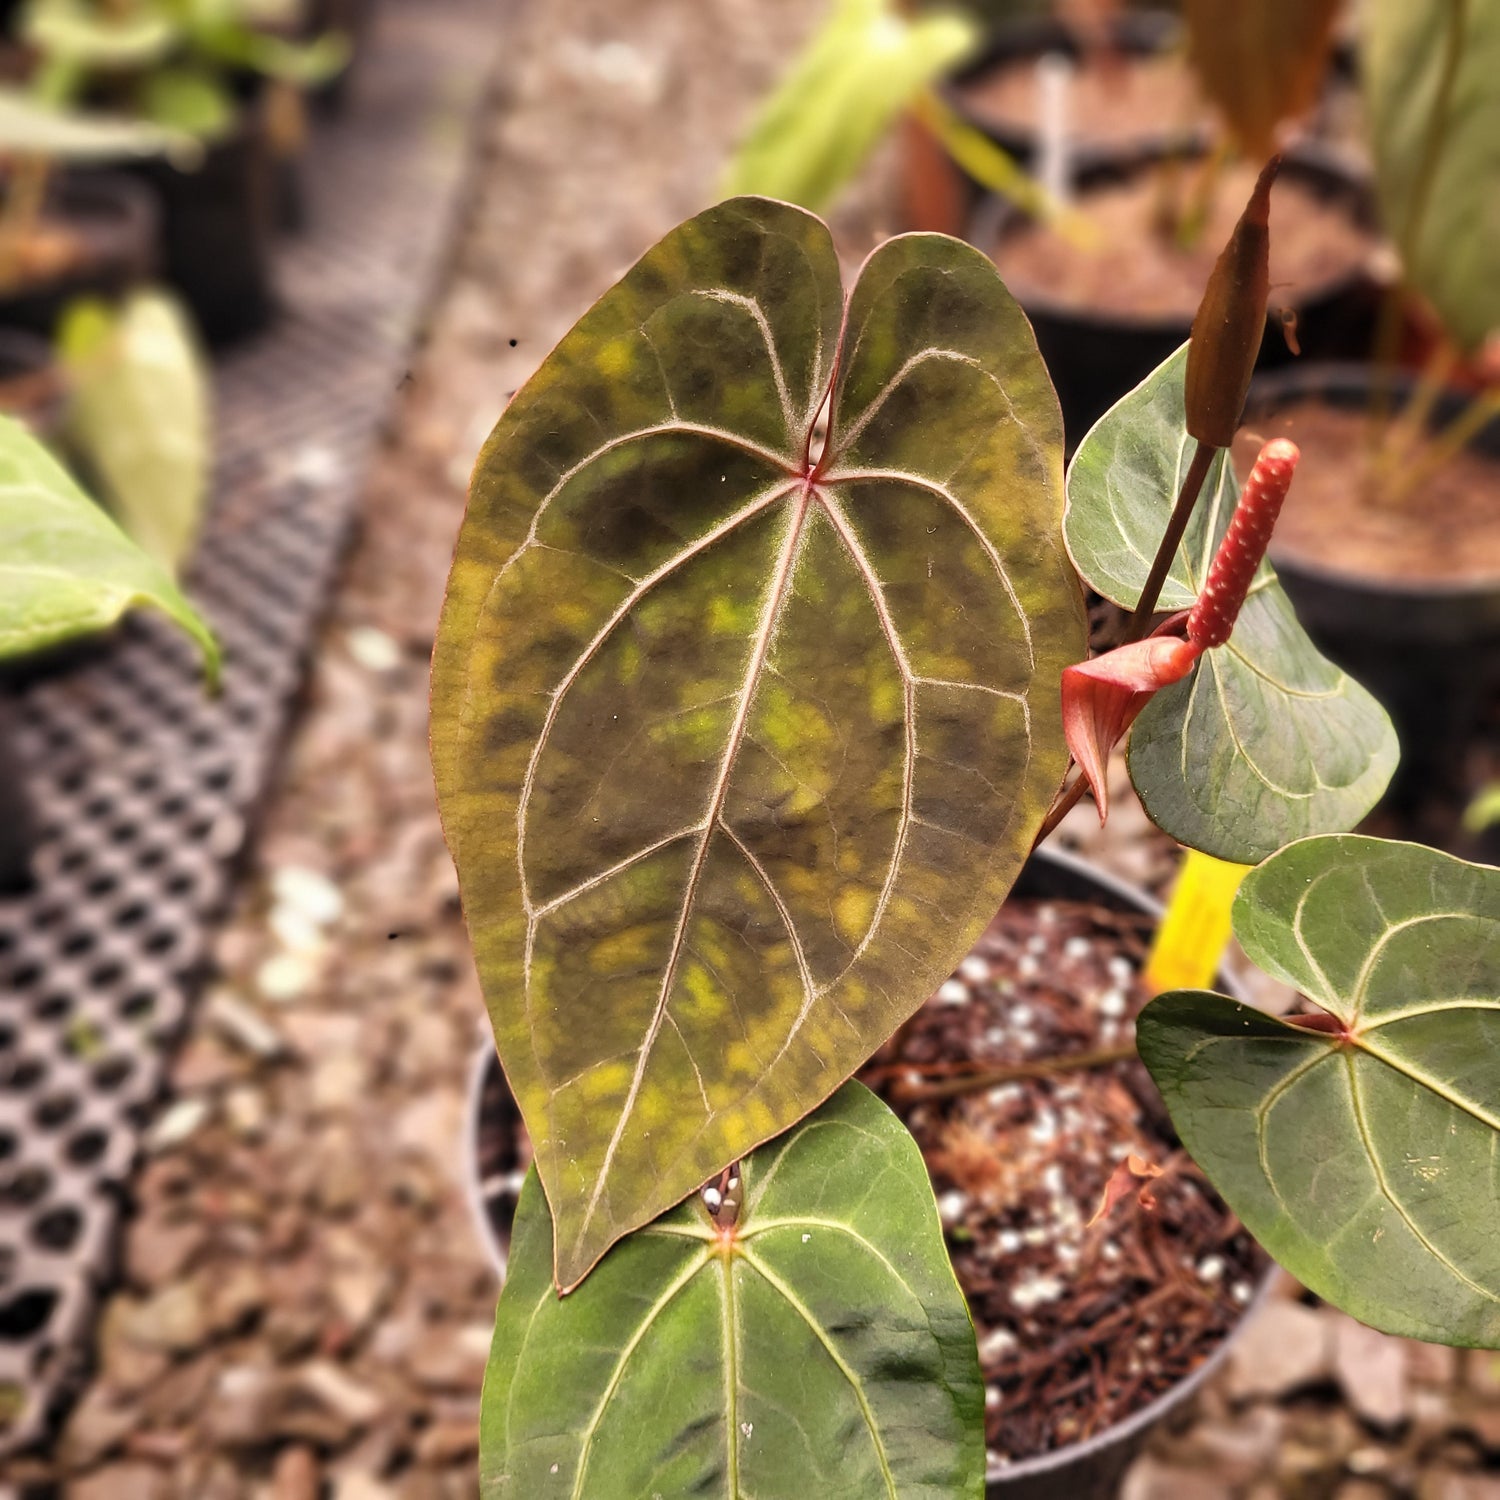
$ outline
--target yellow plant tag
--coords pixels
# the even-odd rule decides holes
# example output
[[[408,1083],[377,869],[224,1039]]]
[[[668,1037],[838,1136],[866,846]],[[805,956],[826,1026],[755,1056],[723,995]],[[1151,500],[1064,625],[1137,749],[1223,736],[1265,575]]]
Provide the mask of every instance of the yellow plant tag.
[[[1231,936],[1231,909],[1235,894],[1251,867],[1224,862],[1195,850],[1188,850],[1172,895],[1149,956],[1144,975],[1147,986],[1157,993],[1180,988],[1202,988],[1211,985]]]

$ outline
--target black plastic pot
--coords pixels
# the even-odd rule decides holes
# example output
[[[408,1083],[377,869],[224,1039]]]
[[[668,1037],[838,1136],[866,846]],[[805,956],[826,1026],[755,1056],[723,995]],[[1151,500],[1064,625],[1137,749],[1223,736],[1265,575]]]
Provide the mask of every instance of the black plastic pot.
[[[277,211],[276,167],[259,103],[246,104],[232,133],[209,146],[197,169],[185,170],[164,159],[136,163],[130,170],[153,189],[160,200],[163,273],[185,299],[207,341],[219,346],[261,330],[274,318],[276,307],[273,279],[273,242]]]
[[[1190,1376],[1131,1416],[1086,1441],[991,1470],[986,1477],[989,1500],[1114,1500],[1120,1480],[1154,1428],[1187,1403],[1225,1359],[1243,1320]],[[465,1173],[479,1235],[502,1279],[506,1268],[511,1220],[520,1183],[519,1148],[524,1127],[492,1047],[486,1043],[476,1058],[470,1081]],[[1163,909],[1145,893],[1064,852],[1044,848],[1035,853],[1024,868],[1012,894],[1025,899],[1092,902],[1116,911],[1141,912],[1159,919]],[[1270,1266],[1245,1314],[1249,1316],[1265,1297],[1276,1271]],[[1243,1000],[1248,998],[1229,976],[1219,975],[1218,988]]]
[[[951,108],[967,123],[984,133],[1028,169],[1035,165],[1038,148],[1038,130],[1028,122],[1004,120],[975,106],[965,87],[991,73],[1057,53],[1076,60],[1083,54],[1077,31],[1053,16],[1011,21],[995,29],[982,54],[942,87],[943,96]],[[1182,21],[1170,12],[1145,10],[1112,15],[1108,24],[1112,48],[1128,58],[1145,58],[1169,53],[1181,43]],[[1075,141],[1076,160],[1081,166],[1146,152],[1174,150],[1202,151],[1208,144],[1208,133],[1203,127],[1151,129],[1120,141]]]
[[[1191,329],[1191,315],[1139,317],[1068,305],[1014,283],[1009,288],[1031,320],[1041,352],[1059,396],[1070,452],[1100,416],[1187,340]],[[1303,357],[1310,359],[1360,358],[1369,350],[1379,290],[1361,270],[1306,290],[1294,302]],[[1330,163],[1293,153],[1283,164],[1282,178],[1303,182],[1344,207],[1359,225],[1374,229],[1374,209],[1368,186]],[[1014,204],[993,196],[983,200],[974,217],[969,238],[986,253],[994,254],[1005,239],[1031,222]],[[1095,164],[1079,174],[1079,205],[1086,214],[1088,191],[1151,169],[1163,159],[1160,151],[1140,154],[1134,160]],[[1261,369],[1287,364],[1293,358],[1280,328],[1268,322],[1260,356]]]
[[[8,697],[0,691],[0,899],[26,890],[32,882],[32,865],[39,829],[21,763],[14,744],[14,709]]]
[[[66,305],[76,297],[92,295],[114,298],[152,275],[156,265],[158,216],[151,194],[124,173],[80,171],[62,174],[49,186],[44,217],[50,222],[63,224],[78,237],[82,252],[78,262],[46,280],[29,280],[0,295],[0,326],[27,330],[50,338]]]
[[[1500,696],[1500,574],[1478,582],[1444,583],[1415,578],[1379,579],[1350,571],[1335,559],[1295,555],[1279,540],[1271,547],[1274,564],[1304,626],[1327,655],[1369,689],[1391,713],[1401,744],[1401,763],[1387,797],[1388,805],[1403,813],[1433,794],[1460,795],[1464,756],[1478,726]],[[1246,425],[1254,425],[1301,402],[1316,400],[1343,407],[1370,409],[1378,379],[1370,367],[1349,364],[1300,367],[1256,379],[1247,406]],[[1500,507],[1500,420],[1494,420],[1473,441],[1470,448],[1495,459],[1495,504]],[[1437,427],[1451,420],[1469,399],[1455,391],[1436,402],[1432,420]],[[1396,411],[1411,396],[1413,381],[1403,376],[1391,386]]]
[[[55,436],[61,427],[66,401],[66,388],[51,343],[40,335],[13,328],[0,327],[0,412],[22,422],[34,435],[45,439]]]

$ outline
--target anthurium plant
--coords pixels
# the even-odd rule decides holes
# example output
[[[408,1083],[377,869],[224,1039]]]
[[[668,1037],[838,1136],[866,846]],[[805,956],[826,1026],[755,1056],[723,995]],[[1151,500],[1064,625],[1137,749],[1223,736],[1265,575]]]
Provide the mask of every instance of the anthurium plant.
[[[1181,842],[1258,868],[1239,899],[1240,937],[1255,958],[1305,991],[1316,1010],[1279,1022],[1212,994],[1168,994],[1145,1011],[1139,1045],[1188,1146],[1255,1234],[1319,1291],[1374,1323],[1453,1342],[1500,1344],[1500,1223],[1491,1171],[1500,1104],[1483,1064],[1500,1000],[1500,875],[1412,847],[1344,837],[1378,798],[1396,758],[1390,726],[1376,703],[1314,651],[1261,554],[1293,456],[1273,444],[1244,501],[1226,456],[1264,311],[1263,227],[1253,202],[1222,261],[1194,342],[1121,402],[1082,443],[1065,485],[1060,412],[1029,327],[986,256],[942,235],[902,235],[875,250],[846,295],[829,230],[785,202],[738,197],[679,225],[585,315],[512,402],[479,458],[433,659],[432,744],[438,792],[500,1055],[536,1152],[520,1205],[485,1395],[480,1465],[485,1496],[978,1496],[984,1487],[983,1393],[974,1341],[920,1155],[895,1117],[850,1076],[944,980],[994,914],[1036,841],[1087,782],[1064,789],[1071,738],[1102,753],[1114,723],[1064,710],[1064,677],[1087,657],[1080,578],[1135,613],[1130,636],[1164,643],[1181,670],[1135,702],[1130,769],[1152,818]]]

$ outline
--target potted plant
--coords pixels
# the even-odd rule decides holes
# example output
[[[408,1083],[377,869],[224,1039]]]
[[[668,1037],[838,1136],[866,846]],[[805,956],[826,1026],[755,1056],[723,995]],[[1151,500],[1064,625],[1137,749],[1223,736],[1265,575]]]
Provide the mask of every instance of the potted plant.
[[[217,344],[261,329],[274,313],[272,244],[277,218],[278,171],[299,132],[284,122],[296,89],[334,75],[348,58],[345,39],[328,33],[304,44],[277,34],[269,20],[289,8],[261,0],[235,0],[227,5],[191,0],[130,0],[110,8],[85,0],[33,0],[21,19],[20,36],[40,59],[34,89],[60,102],[94,101],[201,143],[199,162],[148,161],[133,168],[147,180],[162,205],[162,252],[165,277],[182,292],[206,338]]]
[[[1491,271],[1500,243],[1489,207],[1500,173],[1495,141],[1500,112],[1487,61],[1500,47],[1500,8],[1490,5],[1410,7],[1382,0],[1365,8],[1365,92],[1381,211],[1400,252],[1405,281],[1386,300],[1374,366],[1302,369],[1265,382],[1252,399],[1250,417],[1258,432],[1289,432],[1307,449],[1305,490],[1291,506],[1275,547],[1278,566],[1308,624],[1333,657],[1362,672],[1396,717],[1405,753],[1396,793],[1399,812],[1420,815],[1428,835],[1451,838],[1466,794],[1466,752],[1500,684],[1500,403],[1483,367],[1486,342],[1500,329],[1500,305]],[[1413,306],[1437,336],[1415,354],[1416,370],[1395,375],[1402,323]]]
[[[81,295],[115,296],[148,278],[157,256],[157,214],[148,193],[122,173],[97,171],[100,164],[172,153],[185,160],[194,154],[193,143],[177,133],[123,117],[64,109],[29,91],[7,86],[0,87],[0,156],[4,197],[0,218],[0,326],[22,328],[49,338],[66,303]]]
[[[109,629],[129,610],[141,605],[155,607],[179,625],[200,647],[211,682],[217,678],[220,654],[212,633],[175,584],[169,571],[135,543],[78,485],[37,439],[12,417],[0,416],[0,557],[7,583],[0,595],[0,668],[10,671],[59,648]],[[17,761],[6,726],[11,706],[0,694],[0,789],[4,798],[4,816],[0,818],[0,889],[11,891],[26,885],[36,828],[25,789],[25,767]]]
[[[1060,414],[1027,323],[985,256],[941,235],[901,236],[875,251],[846,302],[829,233],[800,209],[758,199],[729,200],[674,230],[583,318],[512,403],[479,459],[434,655],[432,744],[439,798],[501,1057],[537,1155],[520,1202],[485,1398],[480,1477],[484,1494],[978,1494],[984,1485],[983,1381],[921,1156],[891,1113],[850,1078],[971,950],[1039,838],[1091,781],[1103,802],[1102,759],[1132,723],[1130,772],[1154,821],[1186,844],[1248,865],[1238,931],[1252,957],[1303,986],[1317,1011],[1283,1022],[1208,993],[1163,995],[1140,1016],[1140,1047],[1184,1141],[1255,1235],[1316,1290],[1383,1327],[1459,1343],[1499,1343],[1492,1195],[1476,1192],[1497,1119],[1474,1051],[1496,1002],[1497,873],[1413,847],[1341,836],[1377,799],[1396,757],[1389,724],[1371,698],[1313,650],[1262,555],[1296,458],[1271,442],[1240,493],[1227,459],[1260,337],[1267,293],[1265,199],[1258,193],[1215,271],[1191,344],[1100,421],[1063,482]],[[1124,646],[1085,663],[1079,577],[1133,612]],[[1336,1182],[1311,1173],[1310,1136],[1340,1163]],[[1418,1120],[1422,1156],[1402,1156],[1403,1121]],[[1084,773],[1059,796],[1070,745]]]

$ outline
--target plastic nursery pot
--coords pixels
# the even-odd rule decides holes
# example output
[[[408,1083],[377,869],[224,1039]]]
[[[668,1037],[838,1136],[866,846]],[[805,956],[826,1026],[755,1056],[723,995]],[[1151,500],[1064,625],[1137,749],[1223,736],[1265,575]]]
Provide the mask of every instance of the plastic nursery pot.
[[[23,264],[8,287],[0,290],[0,326],[27,330],[50,338],[65,306],[75,298],[88,295],[115,297],[151,276],[156,264],[158,218],[151,194],[125,174],[79,171],[60,175],[50,184],[38,231],[56,240],[56,254],[39,247],[30,264]]]
[[[163,159],[135,163],[130,170],[153,189],[161,202],[163,272],[189,306],[203,335],[211,344],[222,345],[264,329],[275,315],[272,248],[277,215],[276,168],[259,102],[244,105],[232,132],[208,146],[199,166],[187,171]]]
[[[1143,10],[1116,14],[1108,20],[1109,45],[1092,64],[1076,30],[1057,18],[1037,17],[1003,24],[994,31],[983,53],[942,87],[944,99],[964,121],[983,132],[1028,169],[1035,167],[1039,142],[1036,64],[1046,56],[1064,56],[1078,68],[1070,87],[1070,141],[1076,162],[1087,163],[1160,150],[1203,150],[1208,146],[1207,116],[1181,52],[1182,29],[1179,18],[1166,11]],[[1171,67],[1179,87],[1165,89],[1152,60]],[[1101,77],[1108,66],[1113,76]]]
[[[1192,259],[1163,258],[1160,288],[1168,312],[1146,312],[1101,304],[1088,283],[1110,284],[1087,258],[1099,252],[1049,242],[1048,265],[1077,265],[1083,286],[1078,295],[1042,290],[1028,281],[1025,267],[1008,266],[1033,221],[1008,201],[992,196],[982,200],[971,221],[969,239],[996,260],[1009,287],[1029,317],[1061,403],[1070,452],[1098,418],[1188,339],[1195,310],[1214,260],[1229,232],[1205,232]],[[1272,205],[1273,298],[1296,313],[1299,345],[1305,358],[1362,358],[1369,346],[1379,291],[1366,270],[1367,252],[1379,244],[1369,186],[1330,163],[1295,154],[1286,159]],[[1290,186],[1327,205],[1334,216],[1347,222],[1350,255],[1289,287],[1277,285],[1278,207]],[[1084,168],[1077,181],[1078,208],[1088,218],[1091,197],[1141,183],[1141,201],[1127,205],[1144,247],[1151,233],[1151,187],[1169,158],[1159,151]],[[1262,368],[1275,368],[1294,357],[1275,318],[1268,321],[1260,357]],[[1221,180],[1216,202],[1237,216],[1244,200],[1234,201]],[[1113,253],[1131,249],[1109,236],[1105,245]],[[1309,254],[1321,259],[1323,251],[1310,245]]]
[[[15,746],[15,710],[7,695],[0,690],[0,899],[22,892],[30,886],[32,878],[32,860],[38,836],[38,825],[20,758]]]
[[[21,422],[36,436],[47,440],[57,435],[62,423],[66,402],[66,386],[51,344],[40,336],[20,329],[0,327],[0,412]]]
[[[987,1495],[1001,1500],[1113,1500],[1122,1476],[1153,1430],[1188,1401],[1224,1360],[1246,1317],[1260,1304],[1276,1271],[1270,1266],[1256,1278],[1254,1294],[1226,1335],[1184,1376],[1163,1393],[1093,1436],[1038,1455],[1002,1465],[992,1461],[987,1478]],[[464,1169],[478,1232],[502,1279],[505,1271],[511,1221],[527,1158],[524,1128],[492,1048],[486,1040],[477,1054],[470,1081]],[[1064,853],[1042,849],[1030,859],[1012,894],[1024,901],[1076,902],[1157,920],[1162,909],[1145,894]],[[1231,994],[1241,994],[1233,982],[1221,975],[1218,985]],[[1121,1339],[1133,1338],[1136,1330],[1128,1326]]]
[[[1466,751],[1500,695],[1500,558],[1461,578],[1421,576],[1422,559],[1408,549],[1384,575],[1351,561],[1346,549],[1332,556],[1297,545],[1292,528],[1284,524],[1272,544],[1272,560],[1303,624],[1325,652],[1373,692],[1391,714],[1401,743],[1401,762],[1387,800],[1397,812],[1408,812],[1434,793],[1459,798]],[[1301,366],[1257,378],[1248,401],[1244,426],[1264,436],[1285,432],[1304,446],[1301,480],[1305,485],[1314,465],[1340,465],[1352,478],[1357,471],[1347,443],[1336,449],[1320,447],[1296,418],[1297,409],[1322,405],[1353,413],[1374,410],[1378,376],[1368,365]],[[1491,421],[1468,445],[1469,454],[1483,456],[1493,477],[1486,489],[1493,512],[1500,512],[1500,421]],[[1409,503],[1412,523],[1423,528],[1455,525],[1444,506],[1431,504],[1419,491]],[[1469,397],[1448,391],[1435,403],[1429,425],[1439,430],[1463,410]],[[1391,412],[1399,412],[1413,392],[1414,381],[1400,376],[1391,386]]]

